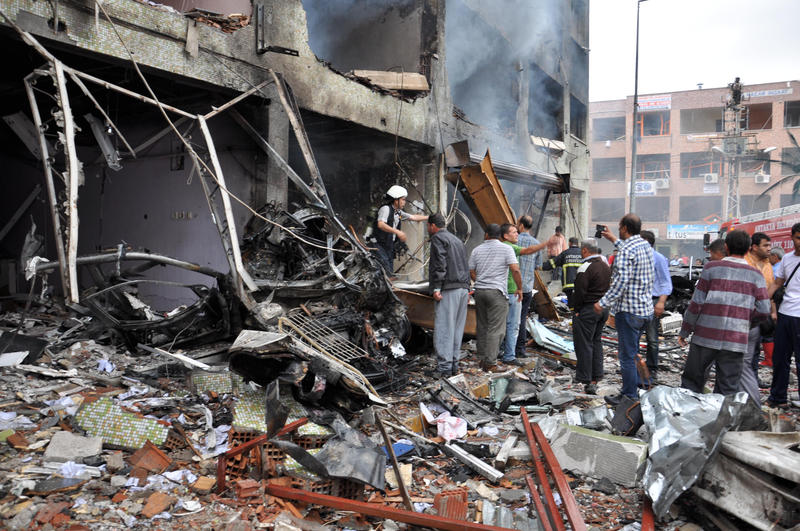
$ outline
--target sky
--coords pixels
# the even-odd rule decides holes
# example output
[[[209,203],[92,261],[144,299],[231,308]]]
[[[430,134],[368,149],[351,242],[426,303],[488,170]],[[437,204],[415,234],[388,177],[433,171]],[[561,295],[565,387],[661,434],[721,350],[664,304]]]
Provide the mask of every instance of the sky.
[[[646,0],[640,4],[639,95],[697,89],[697,83],[703,83],[704,88],[725,87],[738,76],[744,85],[800,79],[800,0]],[[636,0],[590,0],[590,101],[621,99],[634,93],[636,25]]]

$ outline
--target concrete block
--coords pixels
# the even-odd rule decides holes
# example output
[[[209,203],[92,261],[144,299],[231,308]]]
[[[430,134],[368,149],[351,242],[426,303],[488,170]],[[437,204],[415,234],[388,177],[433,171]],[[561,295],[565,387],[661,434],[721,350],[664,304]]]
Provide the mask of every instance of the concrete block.
[[[605,477],[617,484],[627,487],[635,487],[639,478],[639,470],[647,455],[647,443],[638,440],[599,432],[575,426],[561,425],[549,442],[562,468],[584,475],[599,479]]]
[[[82,463],[83,458],[96,456],[101,453],[103,441],[101,437],[87,437],[76,435],[70,432],[64,431],[59,431],[54,434],[44,454],[44,460],[54,462],[63,462],[72,461],[78,463]]]

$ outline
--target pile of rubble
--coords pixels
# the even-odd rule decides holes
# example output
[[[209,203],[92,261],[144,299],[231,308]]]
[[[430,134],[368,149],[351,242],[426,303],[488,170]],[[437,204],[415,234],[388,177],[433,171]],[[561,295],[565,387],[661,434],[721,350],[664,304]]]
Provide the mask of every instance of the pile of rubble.
[[[760,529],[766,521],[787,529],[798,523],[796,447],[800,442],[793,414],[762,416],[740,397],[700,396],[662,384],[642,396],[639,422],[634,411],[614,412],[598,396],[582,394],[572,380],[571,358],[532,344],[526,366],[491,375],[479,371],[466,342],[462,373],[446,380],[431,380],[431,353],[377,361],[333,327],[330,308],[303,305],[306,311],[289,312],[273,331],[243,330],[232,344],[170,352],[162,348],[132,351],[92,325],[93,317],[78,318],[43,306],[2,316],[0,414],[0,465],[6,472],[0,486],[0,513],[10,530],[36,526],[73,529],[127,527],[254,529],[274,526],[287,529],[432,527],[441,529],[538,528],[633,528],[649,521],[645,491],[653,501],[653,510],[668,529],[686,528],[687,521],[739,529],[743,521]],[[364,368],[392,367],[399,376],[380,393],[356,366]],[[661,384],[678,378],[682,355],[666,342]],[[617,382],[613,329],[608,331],[607,379],[599,393],[613,393]],[[565,334],[567,324],[551,323],[549,332]],[[24,342],[29,346],[18,355],[8,349]],[[744,495],[754,483],[761,491]],[[749,431],[767,427],[780,433]]]

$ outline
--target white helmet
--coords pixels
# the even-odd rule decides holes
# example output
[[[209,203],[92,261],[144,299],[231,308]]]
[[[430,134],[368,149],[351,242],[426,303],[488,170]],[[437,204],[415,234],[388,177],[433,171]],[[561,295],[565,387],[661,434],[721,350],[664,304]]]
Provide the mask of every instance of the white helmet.
[[[408,193],[404,187],[397,185],[393,185],[385,194],[393,199],[397,199],[409,196]]]

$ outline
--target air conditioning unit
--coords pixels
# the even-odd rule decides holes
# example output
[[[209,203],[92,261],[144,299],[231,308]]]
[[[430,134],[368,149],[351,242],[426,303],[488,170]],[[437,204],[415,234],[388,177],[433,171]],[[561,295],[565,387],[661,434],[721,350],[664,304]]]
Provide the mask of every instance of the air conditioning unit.
[[[755,177],[755,183],[758,184],[768,184],[770,181],[770,175],[768,174],[756,174]]]
[[[705,173],[707,174],[702,174],[701,176],[704,180],[705,185],[706,184],[717,184],[719,181],[719,175],[716,173]]]
[[[655,180],[655,188],[658,189],[669,189],[670,182],[668,178],[659,178]]]

